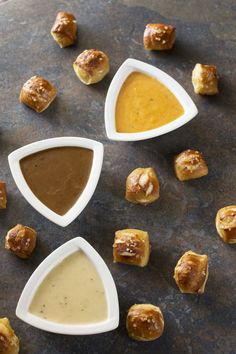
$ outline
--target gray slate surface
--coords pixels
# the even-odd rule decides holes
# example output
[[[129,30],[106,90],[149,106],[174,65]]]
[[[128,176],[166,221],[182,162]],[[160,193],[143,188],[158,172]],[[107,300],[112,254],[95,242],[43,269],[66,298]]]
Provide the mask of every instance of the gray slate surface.
[[[236,349],[235,312],[235,248],[224,244],[217,235],[214,225],[215,211],[226,205],[235,204],[236,192],[235,182],[236,162],[235,84],[236,80],[236,6],[233,0],[168,1],[164,0],[83,1],[13,0],[0,0],[0,178],[7,181],[9,201],[7,210],[0,213],[1,246],[0,251],[0,316],[9,316],[16,333],[21,337],[21,354],[121,354],[185,354],[234,354]],[[73,337],[50,334],[29,326],[15,317],[15,307],[26,281],[37,266],[50,252],[68,240],[79,235],[83,236],[96,248],[108,265],[115,279],[119,295],[121,320],[119,328],[111,333],[86,337]],[[35,211],[20,195],[11,177],[6,156],[16,148],[41,139],[66,135],[74,135],[97,139],[105,145],[105,157],[101,178],[92,200],[79,218],[68,227],[64,229],[49,222]],[[105,133],[103,115],[105,95],[110,82],[116,70],[127,57],[133,57],[152,64],[164,70],[178,80],[193,98],[199,110],[197,118],[178,130],[161,137],[144,142],[126,143],[108,141]],[[115,230],[132,227],[148,230],[153,248],[149,265],[145,269],[113,264],[111,248]],[[160,340],[150,343],[139,343],[130,340],[126,334],[125,323],[126,311],[133,303],[150,302],[161,306],[165,317],[165,331]],[[210,274],[205,294],[200,297],[180,294],[173,280],[173,269],[180,256],[188,249],[209,254]],[[124,198],[124,187],[127,174],[139,166],[152,166],[157,169],[161,185],[161,199],[146,208],[129,204]],[[72,62],[82,50],[93,47],[105,50],[111,59],[111,73],[104,81],[91,87],[87,87],[80,83],[72,70]],[[58,87],[58,97],[46,112],[40,115],[19,104],[18,97],[22,84],[34,74],[43,75]],[[205,178],[185,183],[177,182],[172,169],[173,155],[187,148],[200,149],[207,159],[210,173]],[[8,229],[17,223],[21,223],[34,227],[39,233],[37,250],[29,261],[23,261],[4,250],[4,237]],[[177,26],[177,43],[172,53],[149,53],[142,48],[142,36],[145,25],[150,22],[165,22]],[[216,97],[200,97],[194,94],[191,82],[191,71],[196,62],[217,64],[221,77],[220,88],[221,94]],[[50,36],[50,29],[58,10],[72,11],[79,21],[79,37],[77,46],[61,50]]]

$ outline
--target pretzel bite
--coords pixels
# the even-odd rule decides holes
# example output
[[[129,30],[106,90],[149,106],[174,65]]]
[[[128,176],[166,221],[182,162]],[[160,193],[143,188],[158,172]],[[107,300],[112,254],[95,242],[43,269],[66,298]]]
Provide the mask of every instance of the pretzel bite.
[[[222,208],[217,212],[216,219],[216,228],[219,235],[225,243],[233,244],[236,243],[236,205],[231,205],[233,206],[227,206],[223,208]]]
[[[57,92],[53,85],[42,77],[40,76],[33,76],[24,84],[21,90],[19,99],[21,103],[23,103],[37,112],[40,113],[47,109],[48,107],[56,97]]]
[[[141,230],[135,229],[123,229],[125,230],[120,230],[115,233],[115,237],[113,247],[113,256],[114,262],[124,263],[138,266],[142,267],[146,266],[149,260],[150,253],[150,249],[149,236],[147,232]]]
[[[6,183],[5,182],[0,180],[0,209],[6,209],[7,203],[6,185]]]
[[[175,42],[175,27],[174,27],[170,25],[162,24],[156,23],[158,24],[147,24],[144,33],[143,40],[144,44],[144,48],[148,50],[168,50],[172,48]]]
[[[159,307],[155,306],[151,304],[136,304],[131,306],[128,312],[126,323],[126,327],[129,335],[132,339],[139,341],[152,341],[158,339],[162,334],[164,330],[164,320],[163,315]]]
[[[29,227],[21,225],[22,224],[17,224],[14,228],[10,229],[7,234],[5,240],[5,248],[11,251],[15,254],[20,258],[24,259],[29,258],[33,251],[36,245],[37,234],[35,230]]]
[[[56,42],[58,43],[61,48],[63,48],[71,45],[75,43],[77,31],[77,23],[76,19],[72,13],[64,12],[59,12],[57,15],[56,19],[51,30],[51,34]]]
[[[129,202],[142,204],[145,205],[149,204],[153,202],[159,198],[159,181],[154,169],[150,167],[151,168],[138,168],[131,172],[131,174],[127,177],[126,184],[126,193],[125,197]]]
[[[0,353],[3,354],[18,354],[19,352],[19,340],[11,326],[9,321],[6,317],[4,318],[0,318]]]
[[[108,73],[110,69],[109,58],[104,52],[94,49],[84,51],[78,56],[73,65],[74,70],[79,79],[85,84],[88,85],[96,83],[102,80]]]
[[[183,293],[200,294],[204,294],[205,287],[208,277],[208,259],[207,255],[202,255],[195,253],[190,250],[183,255],[179,260],[175,268],[174,273],[174,278],[179,289]]]
[[[196,64],[192,73],[192,85],[193,83],[195,93],[203,95],[213,95],[218,94],[218,76],[216,66],[212,65],[207,65],[199,64],[200,63]]]
[[[188,150],[184,151],[176,156],[174,160],[174,166],[176,177],[181,181],[182,181],[199,178],[204,176],[208,174],[208,168],[206,163],[203,157],[202,153],[196,150],[192,150],[188,149]]]

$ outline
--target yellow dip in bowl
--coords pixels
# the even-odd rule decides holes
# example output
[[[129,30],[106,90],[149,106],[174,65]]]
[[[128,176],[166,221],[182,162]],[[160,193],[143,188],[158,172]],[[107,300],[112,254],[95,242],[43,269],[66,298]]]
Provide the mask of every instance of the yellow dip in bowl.
[[[116,121],[116,130],[120,133],[132,133],[141,132],[157,128],[166,124],[167,124],[184,114],[184,108],[173,93],[168,88],[155,78],[140,72],[133,72],[128,77],[122,86],[117,99],[115,115]]]

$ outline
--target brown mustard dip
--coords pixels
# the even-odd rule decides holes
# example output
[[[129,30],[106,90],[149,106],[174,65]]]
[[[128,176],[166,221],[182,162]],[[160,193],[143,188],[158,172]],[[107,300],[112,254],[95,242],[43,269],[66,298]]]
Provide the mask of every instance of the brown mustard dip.
[[[77,147],[61,147],[44,150],[30,155],[20,160],[20,166],[24,177],[28,185],[37,198],[51,210],[60,215],[64,215],[76,202],[82,193],[87,183],[91,170],[93,159],[93,151],[89,149]]]

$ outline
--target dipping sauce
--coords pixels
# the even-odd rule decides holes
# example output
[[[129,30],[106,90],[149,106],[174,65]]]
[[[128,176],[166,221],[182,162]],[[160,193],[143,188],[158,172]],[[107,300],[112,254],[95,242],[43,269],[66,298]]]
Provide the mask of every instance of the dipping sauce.
[[[95,267],[83,251],[77,251],[66,258],[49,273],[38,288],[29,307],[29,312],[41,318],[49,320],[54,322],[66,324],[85,324],[103,321],[107,318],[107,305],[105,293],[103,285],[99,275]]]
[[[77,147],[61,147],[57,148],[53,148],[41,151],[23,158],[20,162],[20,166],[24,177],[28,185],[37,198],[51,210],[60,215],[64,215],[76,202],[82,193],[88,181],[91,170],[93,159],[93,151],[89,149]]]
[[[173,93],[163,84],[154,78],[140,72],[134,72],[128,76],[128,77],[121,88],[116,105],[116,131],[122,133],[130,133],[141,132],[157,128],[166,124],[180,117],[184,112],[183,107]]]

